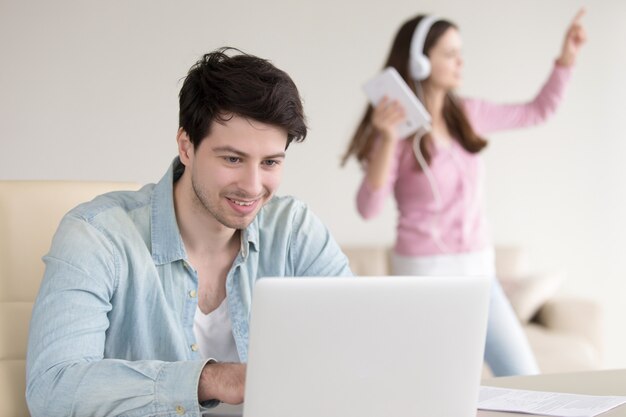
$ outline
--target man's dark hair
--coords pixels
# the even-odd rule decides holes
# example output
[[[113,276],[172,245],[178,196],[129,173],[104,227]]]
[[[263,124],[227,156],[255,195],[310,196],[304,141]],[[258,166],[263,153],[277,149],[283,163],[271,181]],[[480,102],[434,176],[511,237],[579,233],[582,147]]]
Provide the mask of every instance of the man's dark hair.
[[[293,141],[299,142],[305,140],[307,129],[302,104],[297,88],[289,75],[266,60],[242,52],[233,48],[221,48],[203,56],[189,71],[179,94],[179,127],[186,131],[195,149],[209,133],[213,122],[224,122],[236,115],[283,128],[288,132],[287,146]],[[228,56],[229,51],[237,51],[238,55]]]

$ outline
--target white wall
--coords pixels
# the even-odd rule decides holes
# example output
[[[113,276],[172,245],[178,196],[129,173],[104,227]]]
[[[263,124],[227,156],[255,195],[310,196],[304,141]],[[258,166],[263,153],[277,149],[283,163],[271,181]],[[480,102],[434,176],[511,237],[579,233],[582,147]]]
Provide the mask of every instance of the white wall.
[[[407,18],[421,11],[434,12],[458,22],[465,40],[465,86],[461,93],[496,100],[523,100],[532,97],[546,77],[559,50],[565,28],[582,2],[577,0],[525,1],[399,0],[365,3],[358,0],[321,0],[304,3],[280,0],[242,2],[125,0],[97,1],[40,1],[0,0],[0,179],[97,179],[151,182],[158,180],[175,154],[175,134],[177,127],[177,94],[186,71],[201,54],[227,44],[269,59],[290,73],[302,91],[311,130],[306,142],[290,148],[282,193],[293,194],[308,202],[342,243],[393,242],[396,211],[391,201],[381,217],[366,223],[355,214],[354,195],[362,176],[355,162],[340,170],[339,159],[366,103],[359,86],[382,67],[395,29]],[[555,118],[541,127],[491,136],[492,142],[484,155],[488,170],[487,205],[496,243],[521,244],[531,249],[531,260],[537,269],[564,268],[570,273],[562,291],[596,298],[606,306],[606,366],[626,367],[626,338],[622,323],[626,285],[626,189],[622,182],[626,169],[620,162],[626,150],[623,122],[626,64],[626,2],[618,0],[589,1],[585,22],[589,35],[564,102]]]

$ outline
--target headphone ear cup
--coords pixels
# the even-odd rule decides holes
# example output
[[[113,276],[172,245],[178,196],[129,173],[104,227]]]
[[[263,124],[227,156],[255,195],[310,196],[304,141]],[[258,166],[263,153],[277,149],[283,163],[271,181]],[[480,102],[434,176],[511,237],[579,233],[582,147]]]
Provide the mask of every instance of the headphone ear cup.
[[[430,62],[427,56],[423,55],[420,55],[411,60],[411,72],[414,79],[420,81],[424,80],[429,77],[431,71],[431,67]]]

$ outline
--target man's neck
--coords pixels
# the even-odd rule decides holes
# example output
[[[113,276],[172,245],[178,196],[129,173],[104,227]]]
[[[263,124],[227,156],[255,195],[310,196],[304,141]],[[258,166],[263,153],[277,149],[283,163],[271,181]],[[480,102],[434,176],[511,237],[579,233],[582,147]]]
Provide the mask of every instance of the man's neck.
[[[206,209],[200,205],[191,185],[191,180],[183,175],[174,185],[174,202],[176,217],[188,260],[197,273],[198,279],[198,307],[203,314],[208,314],[215,310],[223,301],[226,297],[226,282],[228,273],[239,250],[241,235],[241,231],[224,226],[208,213]]]

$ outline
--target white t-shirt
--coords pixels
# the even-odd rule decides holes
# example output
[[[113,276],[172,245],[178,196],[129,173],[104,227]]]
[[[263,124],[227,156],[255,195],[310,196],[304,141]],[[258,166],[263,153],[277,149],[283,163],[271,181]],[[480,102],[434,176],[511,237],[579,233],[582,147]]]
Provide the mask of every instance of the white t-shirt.
[[[212,358],[220,362],[240,362],[234,338],[232,332],[232,327],[229,315],[226,297],[218,307],[218,308],[206,315],[197,307],[194,318],[194,324],[193,329],[199,350],[200,355],[206,359]]]

